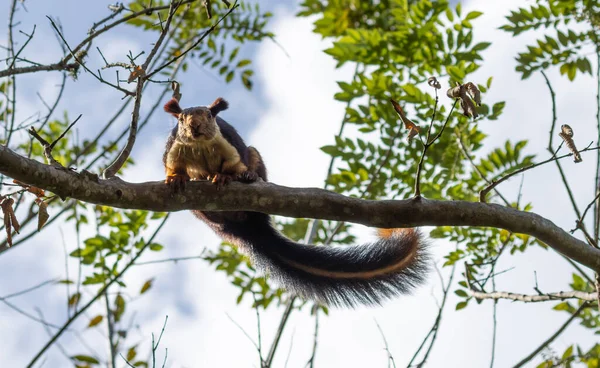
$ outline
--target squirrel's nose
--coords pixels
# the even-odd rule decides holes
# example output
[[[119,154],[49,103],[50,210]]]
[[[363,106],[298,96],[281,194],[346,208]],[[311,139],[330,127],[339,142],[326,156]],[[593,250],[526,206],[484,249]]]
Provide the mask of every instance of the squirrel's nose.
[[[197,138],[201,136],[202,134],[202,132],[201,132],[199,127],[193,127],[192,130],[192,134],[194,138]]]

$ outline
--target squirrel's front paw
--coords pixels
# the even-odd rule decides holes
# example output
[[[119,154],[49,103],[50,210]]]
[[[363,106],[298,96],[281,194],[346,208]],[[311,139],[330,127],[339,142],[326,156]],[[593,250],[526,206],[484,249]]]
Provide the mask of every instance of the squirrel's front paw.
[[[245,171],[237,176],[237,180],[241,182],[247,183],[251,183],[257,181],[259,177],[257,173],[253,171]]]
[[[233,176],[228,174],[227,174],[217,173],[219,174],[215,174],[212,178],[212,183],[216,185],[218,192],[224,186],[228,184],[233,178]]]
[[[171,175],[168,175],[165,181],[165,182],[171,189],[173,193],[183,192],[184,191],[186,182],[190,180],[190,177],[186,174],[175,174]]]

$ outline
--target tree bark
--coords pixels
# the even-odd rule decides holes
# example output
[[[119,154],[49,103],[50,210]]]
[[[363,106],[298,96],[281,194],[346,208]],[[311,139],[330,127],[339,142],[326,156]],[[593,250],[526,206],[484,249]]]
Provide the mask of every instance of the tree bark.
[[[164,182],[129,183],[117,178],[102,180],[90,172],[79,173],[46,165],[19,155],[7,147],[0,147],[0,173],[29,184],[55,193],[63,198],[69,197],[85,202],[121,208],[171,212],[191,209],[217,211],[246,210],[297,218],[315,218],[351,222],[374,227],[392,228],[398,227],[439,226],[474,226],[502,228],[512,232],[531,235],[568,257],[596,271],[600,271],[600,250],[592,247],[567,233],[549,220],[537,214],[495,204],[473,202],[429,200],[421,197],[405,200],[364,200],[348,197],[322,189],[312,188],[291,188],[260,182],[252,184],[232,183],[219,192],[210,182],[189,182],[184,194],[172,194]]]

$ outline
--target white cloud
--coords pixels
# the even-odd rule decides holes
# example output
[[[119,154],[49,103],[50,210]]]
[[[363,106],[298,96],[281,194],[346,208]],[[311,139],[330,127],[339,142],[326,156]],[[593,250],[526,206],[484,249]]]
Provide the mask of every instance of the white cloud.
[[[344,112],[344,105],[331,99],[337,88],[336,80],[350,79],[351,72],[350,68],[335,69],[335,62],[321,51],[329,47],[329,43],[321,41],[319,36],[311,32],[312,26],[311,22],[304,18],[295,18],[291,12],[280,10],[273,23],[278,41],[289,55],[289,57],[274,43],[266,42],[261,45],[257,60],[259,67],[258,74],[266,92],[266,112],[261,118],[259,124],[248,139],[249,144],[256,145],[263,156],[269,170],[270,180],[279,184],[299,187],[306,186],[322,186],[329,160],[327,155],[320,151],[319,147],[333,143],[333,137],[338,131]]]

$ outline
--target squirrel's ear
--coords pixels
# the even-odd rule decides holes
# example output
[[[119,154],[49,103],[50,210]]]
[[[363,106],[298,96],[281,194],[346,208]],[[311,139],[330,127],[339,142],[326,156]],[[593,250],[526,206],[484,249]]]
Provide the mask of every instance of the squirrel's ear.
[[[228,102],[221,97],[219,97],[209,106],[208,107],[211,112],[212,116],[217,116],[218,113],[227,109],[228,107]]]
[[[167,102],[164,106],[164,111],[169,113],[176,117],[179,117],[179,114],[183,111],[180,106],[178,102],[175,98],[173,98]]]

